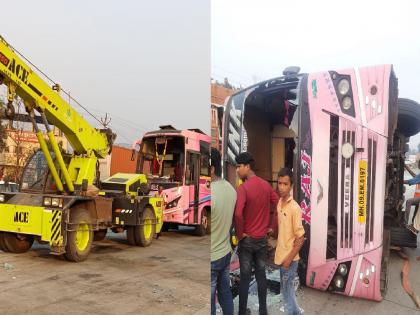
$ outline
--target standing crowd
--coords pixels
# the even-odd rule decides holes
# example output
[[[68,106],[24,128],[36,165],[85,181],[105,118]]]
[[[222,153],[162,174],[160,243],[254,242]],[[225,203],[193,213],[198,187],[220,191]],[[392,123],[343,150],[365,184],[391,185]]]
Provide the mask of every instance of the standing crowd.
[[[267,251],[267,237],[273,234],[277,239],[274,262],[280,269],[281,292],[284,298],[285,314],[296,315],[302,314],[302,310],[297,304],[293,282],[297,274],[299,252],[305,240],[300,207],[291,195],[293,184],[293,175],[290,169],[284,168],[279,171],[277,185],[278,189],[276,193],[269,183],[255,174],[255,162],[251,154],[247,152],[239,154],[236,158],[236,170],[239,177],[242,182],[235,191],[231,184],[222,178],[221,154],[212,147],[211,156],[211,174],[212,206],[211,223],[212,227],[211,246],[211,309],[212,315],[216,314],[216,298],[220,305],[224,315],[233,314],[233,300],[230,285],[229,271],[232,252],[230,231],[233,225],[238,243],[238,252],[240,268],[239,301],[238,315],[250,314],[247,307],[249,287],[253,271],[257,284],[260,315],[267,314],[267,286],[266,273]]]

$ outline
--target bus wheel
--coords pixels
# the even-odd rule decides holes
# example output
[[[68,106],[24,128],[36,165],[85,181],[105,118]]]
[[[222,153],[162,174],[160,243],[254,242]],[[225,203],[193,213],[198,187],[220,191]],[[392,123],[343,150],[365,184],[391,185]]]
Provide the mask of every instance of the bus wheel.
[[[211,234],[211,212],[209,209],[208,211],[206,210],[207,223],[206,234]]]
[[[31,235],[20,234],[12,233],[8,233],[4,232],[3,235],[3,244],[6,251],[13,253],[23,253],[28,251],[31,247],[34,241],[34,237]]]
[[[170,226],[169,227],[170,223],[164,222],[161,229],[161,232],[167,232],[169,230]]]
[[[155,237],[156,231],[155,215],[153,209],[150,207],[146,207],[141,215],[141,221],[140,219],[141,224],[135,227],[134,235],[135,235],[136,244],[139,246],[146,247],[150,245],[152,241]]]
[[[69,261],[78,262],[85,260],[88,256],[91,250],[94,234],[91,228],[91,218],[87,210],[83,209],[72,209],[70,213],[70,222],[72,223],[70,226],[70,231],[67,232],[67,238],[66,251],[65,256]]]
[[[383,233],[383,248],[381,265],[380,280],[380,290],[383,298],[386,294],[388,286],[388,276],[390,249],[390,231],[385,229]]]
[[[101,229],[97,231],[94,231],[94,239],[92,240],[97,241],[101,241],[105,239],[107,233],[107,229]]]
[[[196,227],[196,234],[200,236],[205,236],[208,228],[208,223],[209,223],[206,209],[204,209],[202,210],[201,219],[201,224]]]
[[[133,226],[128,226],[126,229],[127,238],[128,244],[132,246],[136,246],[135,236],[134,235],[135,231],[135,227]]]

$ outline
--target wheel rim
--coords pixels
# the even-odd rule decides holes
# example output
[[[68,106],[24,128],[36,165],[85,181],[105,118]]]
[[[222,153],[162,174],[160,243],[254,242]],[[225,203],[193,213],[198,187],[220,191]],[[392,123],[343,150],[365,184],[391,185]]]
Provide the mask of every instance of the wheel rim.
[[[79,223],[78,228],[76,232],[76,246],[79,251],[84,251],[87,247],[89,242],[90,236],[89,229],[89,225],[84,221],[83,221]]]
[[[144,219],[143,226],[143,234],[146,239],[150,239],[152,232],[152,221],[149,216]]]
[[[204,214],[202,218],[202,223],[201,223],[204,229],[207,229],[208,222],[206,214]]]

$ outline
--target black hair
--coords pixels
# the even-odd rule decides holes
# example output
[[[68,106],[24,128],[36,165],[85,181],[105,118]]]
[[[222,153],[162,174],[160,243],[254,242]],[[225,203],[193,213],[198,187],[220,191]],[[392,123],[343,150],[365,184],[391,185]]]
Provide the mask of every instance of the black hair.
[[[291,184],[293,184],[293,174],[291,170],[289,168],[285,167],[281,169],[280,170],[278,173],[278,177],[283,177],[288,176],[290,180]]]
[[[221,160],[221,155],[219,151],[215,148],[212,147],[211,150],[211,166],[213,166],[215,170],[215,172],[214,170],[216,176],[221,177],[222,173]]]
[[[240,153],[235,159],[237,164],[249,165],[251,169],[251,170],[255,171],[255,162],[253,156],[248,152],[242,152],[244,153]]]

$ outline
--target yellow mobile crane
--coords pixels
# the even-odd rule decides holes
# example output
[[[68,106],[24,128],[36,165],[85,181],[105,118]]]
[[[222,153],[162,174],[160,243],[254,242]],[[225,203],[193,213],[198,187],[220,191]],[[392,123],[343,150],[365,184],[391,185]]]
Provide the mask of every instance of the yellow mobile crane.
[[[110,152],[115,136],[109,128],[95,129],[60,96],[61,89],[58,84],[48,85],[24,60],[28,61],[0,36],[0,85],[5,85],[7,89],[7,106],[4,110],[9,120],[15,117],[13,102],[18,96],[23,102],[40,144],[40,149],[29,161],[23,171],[20,193],[0,193],[0,249],[7,252],[20,253],[29,250],[35,239],[39,242],[49,244],[53,255],[64,255],[69,261],[81,261],[87,258],[94,238],[99,239],[105,237],[107,229],[111,228],[116,232],[127,232],[127,238],[130,245],[148,246],[161,229],[163,200],[158,196],[149,196],[150,189],[145,174],[117,174],[100,183],[102,190],[90,189],[99,183],[97,158],[105,158]],[[62,154],[50,125],[54,125],[64,133],[73,149],[73,154]],[[39,123],[43,124],[47,132],[48,143],[39,127]]]

